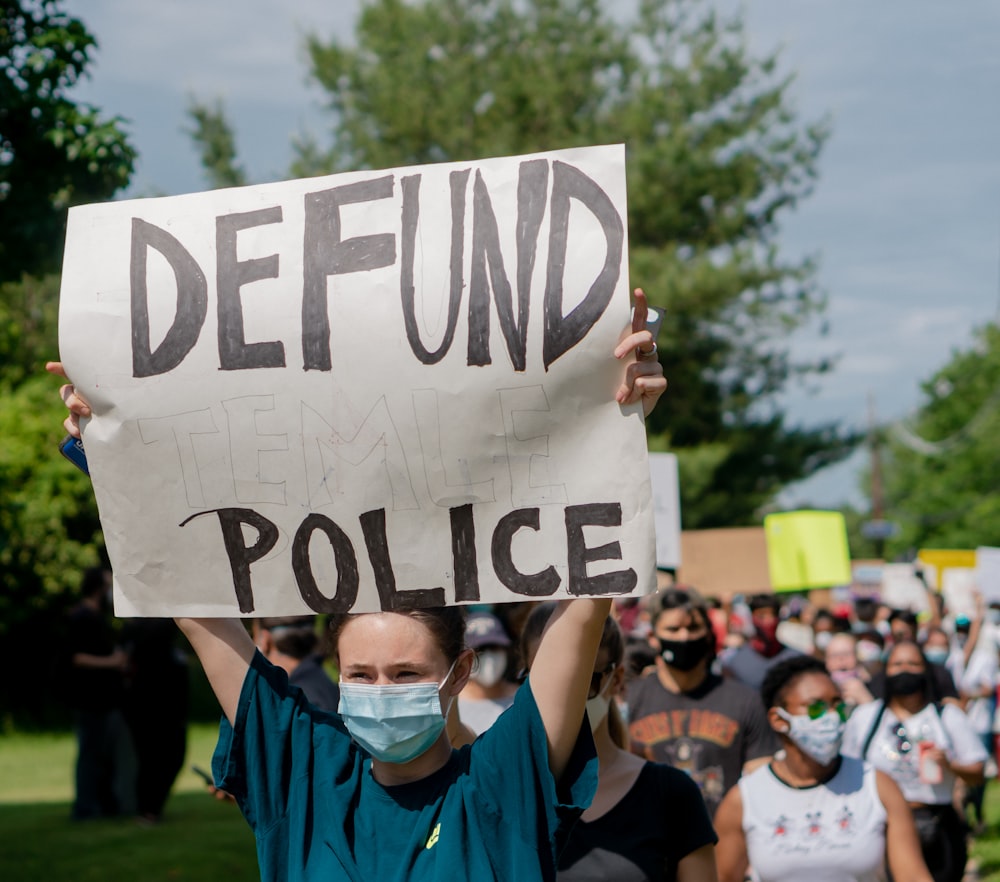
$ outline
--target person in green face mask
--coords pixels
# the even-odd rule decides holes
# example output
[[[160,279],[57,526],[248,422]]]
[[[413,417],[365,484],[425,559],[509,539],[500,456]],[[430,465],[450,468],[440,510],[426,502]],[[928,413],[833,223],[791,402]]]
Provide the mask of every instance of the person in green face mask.
[[[763,882],[797,882],[808,879],[844,882],[884,882],[886,864],[896,881],[931,882],[931,877],[921,858],[912,816],[901,791],[890,776],[857,759],[841,756],[841,746],[850,707],[819,659],[801,656],[780,662],[767,673],[761,692],[770,724],[781,740],[782,749],[767,766],[743,778],[727,795],[715,818],[720,840],[718,849],[720,882],[741,882],[752,865],[754,878]]]

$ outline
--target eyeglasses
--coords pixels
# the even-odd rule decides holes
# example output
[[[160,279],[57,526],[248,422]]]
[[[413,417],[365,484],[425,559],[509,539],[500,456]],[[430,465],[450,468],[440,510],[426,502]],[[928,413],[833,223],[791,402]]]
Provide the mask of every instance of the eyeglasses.
[[[851,709],[845,702],[841,701],[831,704],[823,700],[818,700],[807,705],[806,712],[809,718],[813,720],[817,720],[831,710],[835,711],[842,721],[846,722],[850,715]]]
[[[614,663],[602,670],[596,671],[592,674],[588,695],[588,699],[594,698],[599,694],[604,677],[614,669]]]

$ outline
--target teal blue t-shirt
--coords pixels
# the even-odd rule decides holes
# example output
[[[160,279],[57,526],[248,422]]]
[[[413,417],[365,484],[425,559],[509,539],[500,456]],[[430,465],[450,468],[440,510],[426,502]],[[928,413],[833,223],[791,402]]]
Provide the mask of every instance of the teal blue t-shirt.
[[[354,882],[451,882],[455,880],[529,882],[555,879],[555,845],[592,799],[597,785],[597,761],[589,726],[584,722],[570,763],[558,787],[549,770],[544,728],[528,683],[519,690],[513,705],[472,745],[456,750],[444,767],[421,781],[385,788],[372,777],[370,759],[353,743],[338,717],[310,706],[299,690],[289,687],[285,673],[256,654],[243,685],[234,728],[223,719],[212,766],[218,786],[233,794],[255,834],[261,880],[350,880]]]

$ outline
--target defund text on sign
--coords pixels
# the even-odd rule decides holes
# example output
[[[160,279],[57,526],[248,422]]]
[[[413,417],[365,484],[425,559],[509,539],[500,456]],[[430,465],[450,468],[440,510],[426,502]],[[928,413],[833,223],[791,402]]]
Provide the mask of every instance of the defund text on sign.
[[[490,345],[491,291],[506,351],[515,372],[526,370],[531,287],[542,222],[548,209],[548,235],[540,358],[545,369],[582,340],[607,309],[620,275],[625,241],[623,220],[603,188],[576,167],[558,160],[532,159],[520,163],[517,188],[516,265],[512,284],[501,253],[499,228],[490,193],[479,170],[464,169],[450,173],[451,220],[450,277],[445,333],[436,348],[430,350],[421,338],[416,317],[415,244],[420,218],[420,173],[399,178],[389,174],[305,194],[302,244],[301,353],[304,370],[331,371],[328,278],[399,265],[399,303],[410,351],[421,364],[436,364],[449,353],[462,311],[467,217],[471,213],[470,273],[468,284],[466,363],[470,366],[492,364]],[[135,216],[131,227],[130,286],[132,368],[134,378],[158,376],[179,366],[197,343],[209,309],[208,275],[184,244],[169,231]],[[286,340],[246,342],[241,288],[250,283],[279,277],[281,254],[274,253],[239,259],[236,242],[241,231],[284,222],[281,204],[250,211],[215,217],[215,288],[217,297],[219,369],[230,371],[286,367]],[[572,200],[582,205],[598,221],[606,242],[605,261],[584,298],[564,315],[563,287]],[[151,249],[166,259],[176,279],[177,310],[162,340],[155,347],[151,341],[147,263]],[[343,229],[342,206],[400,199],[401,234],[381,233],[352,237]]]

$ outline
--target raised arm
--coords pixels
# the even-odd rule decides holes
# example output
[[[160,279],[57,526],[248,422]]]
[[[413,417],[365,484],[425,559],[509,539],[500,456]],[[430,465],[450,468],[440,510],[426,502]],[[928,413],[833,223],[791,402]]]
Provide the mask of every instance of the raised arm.
[[[558,780],[567,766],[582,725],[589,686],[605,620],[611,609],[611,599],[580,599],[561,602],[551,617],[542,635],[531,669],[530,686],[541,716],[548,740],[549,764],[554,777]]]
[[[557,780],[561,776],[569,760],[583,721],[589,686],[605,620],[611,609],[611,599],[581,599],[562,602],[552,616],[543,634],[533,662],[530,683],[547,734],[551,772]],[[648,307],[643,291],[636,288],[632,328],[614,350],[615,357],[626,364],[624,378],[615,396],[619,404],[642,402],[644,415],[648,415],[667,386],[661,366],[656,359],[655,341],[646,326]]]
[[[176,618],[176,622],[187,638],[198,657],[225,716],[231,724],[234,722],[242,686],[255,651],[254,642],[241,621],[237,619],[218,619]]]

